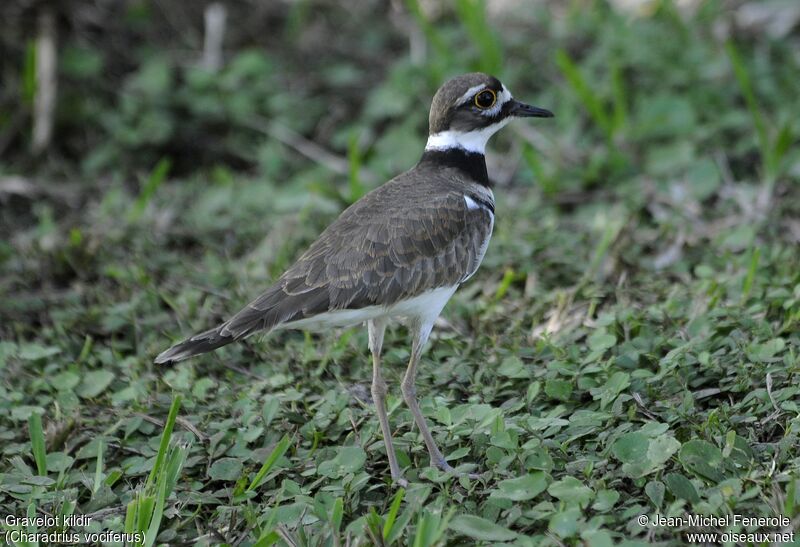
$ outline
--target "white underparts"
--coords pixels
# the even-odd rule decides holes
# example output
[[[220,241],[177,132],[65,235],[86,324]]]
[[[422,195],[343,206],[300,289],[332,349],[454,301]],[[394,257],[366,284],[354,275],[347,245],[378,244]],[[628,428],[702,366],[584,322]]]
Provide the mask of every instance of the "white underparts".
[[[291,329],[320,330],[328,328],[353,326],[368,321],[378,319],[394,319],[404,321],[417,321],[432,324],[439,315],[447,302],[456,290],[457,286],[435,288],[420,295],[401,301],[389,306],[371,306],[359,309],[330,311],[307,318],[279,325],[276,329]]]
[[[460,148],[470,152],[479,153],[483,154],[487,143],[490,137],[505,126],[510,120],[510,118],[506,118],[496,123],[483,128],[466,132],[453,130],[448,130],[430,135],[426,145],[425,150],[445,150],[453,148]]]

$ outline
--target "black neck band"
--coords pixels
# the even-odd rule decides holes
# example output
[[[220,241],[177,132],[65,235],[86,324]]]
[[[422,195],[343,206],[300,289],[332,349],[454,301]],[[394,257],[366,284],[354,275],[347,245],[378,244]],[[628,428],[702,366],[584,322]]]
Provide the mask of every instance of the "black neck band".
[[[473,180],[485,186],[489,187],[491,184],[489,180],[484,154],[476,152],[470,152],[463,149],[453,148],[425,150],[420,160],[419,164],[431,164],[442,167],[449,167],[459,170]]]

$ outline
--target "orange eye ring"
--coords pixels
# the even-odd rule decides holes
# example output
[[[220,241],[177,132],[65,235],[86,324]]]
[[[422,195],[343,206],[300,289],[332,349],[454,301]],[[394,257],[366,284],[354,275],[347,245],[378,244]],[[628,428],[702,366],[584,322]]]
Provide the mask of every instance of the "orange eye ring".
[[[487,88],[481,91],[474,96],[474,103],[476,107],[483,110],[488,109],[495,105],[497,98],[495,91]]]

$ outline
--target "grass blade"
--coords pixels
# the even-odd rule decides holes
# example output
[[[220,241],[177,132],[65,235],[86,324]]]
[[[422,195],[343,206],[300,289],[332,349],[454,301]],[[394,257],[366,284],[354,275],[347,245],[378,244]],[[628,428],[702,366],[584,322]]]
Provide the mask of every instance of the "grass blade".
[[[382,535],[384,540],[387,540],[391,533],[403,498],[405,493],[405,489],[401,487],[396,494],[394,498],[388,514],[387,514],[383,529]]]
[[[167,494],[172,492],[177,482],[178,477],[186,459],[187,449],[185,446],[175,446],[170,453],[167,465],[164,470]]]
[[[126,514],[124,522],[124,530],[126,534],[132,534],[135,530],[135,524],[138,519],[137,510],[139,506],[138,501],[139,494],[137,493],[135,496],[133,501],[129,503],[126,510]]]
[[[744,303],[750,295],[757,271],[760,258],[760,247],[754,247],[750,259],[750,261],[747,273],[743,282],[742,291],[742,302]]]
[[[273,530],[262,535],[254,545],[253,547],[269,547],[277,544],[281,540],[281,536],[277,532]]]
[[[161,439],[159,448],[154,465],[146,482],[145,488],[153,484],[164,463],[166,456],[171,436],[177,416],[181,403],[181,399],[180,395],[176,395],[172,402]]]
[[[152,547],[155,543],[163,514],[167,492],[166,488],[167,482],[166,477],[166,473],[163,473],[159,479],[158,491],[155,498],[155,506],[152,511],[149,525],[146,536],[145,547]]]
[[[144,184],[136,200],[129,211],[128,218],[129,221],[135,221],[139,219],[157,190],[165,179],[171,168],[171,161],[169,157],[163,157],[156,165],[151,172]]]
[[[800,479],[791,476],[789,482],[786,488],[786,493],[785,497],[783,514],[792,519],[797,513],[796,508],[797,510],[798,491],[797,487],[800,483]]]
[[[502,68],[503,54],[499,43],[487,22],[485,4],[484,0],[458,0],[455,4],[457,15],[464,26],[472,41],[478,48],[480,63],[480,70],[489,74],[499,74]]]
[[[47,476],[46,448],[45,438],[42,427],[41,416],[33,411],[29,417],[29,431],[33,455],[39,476]]]
[[[507,268],[504,273],[503,277],[497,289],[494,297],[496,301],[501,300],[505,295],[517,276],[515,272],[512,268]]]
[[[406,0],[406,5],[413,18],[419,26],[428,41],[432,47],[439,60],[446,65],[450,64],[451,56],[449,50],[445,44],[439,32],[431,22],[427,18],[420,5],[419,0]]]
[[[731,41],[726,44],[726,50],[734,70],[735,75],[756,129],[762,154],[768,149],[767,134],[765,125],[761,115],[748,71],[736,48]]]
[[[341,527],[343,516],[343,499],[340,497],[335,500],[331,513],[331,524],[333,532],[334,538],[334,542],[338,544],[340,539],[338,538]]]
[[[100,488],[102,484],[103,478],[103,443],[101,439],[98,443],[97,452],[97,456],[94,480],[92,492],[93,495],[97,493]]]
[[[615,134],[625,126],[628,118],[627,105],[627,95],[622,75],[622,71],[618,62],[614,61],[611,65],[611,73],[613,97],[612,131]]]
[[[547,174],[536,150],[528,143],[523,143],[522,150],[522,155],[523,159],[533,174],[534,178],[534,182],[540,186],[542,192],[547,196],[552,196],[558,191],[558,187],[553,178]]]
[[[418,520],[415,537],[414,538],[413,547],[426,547],[433,544],[433,540],[440,521],[438,517],[425,510],[420,516]]]
[[[577,65],[570,57],[565,50],[561,49],[556,52],[556,63],[564,75],[570,85],[594,121],[606,134],[610,140],[613,136],[613,125],[609,116],[600,100],[590,87],[581,73]]]
[[[25,49],[25,53],[22,74],[22,98],[27,105],[32,105],[36,94],[37,85],[36,84],[36,42],[33,40],[28,40]]]
[[[142,492],[137,501],[135,528],[136,531],[143,531],[148,528],[156,501],[155,496]]]
[[[264,478],[280,457],[282,457],[289,448],[290,440],[288,436],[285,434],[273,450],[256,475],[247,489],[247,491],[252,491],[260,485]]]

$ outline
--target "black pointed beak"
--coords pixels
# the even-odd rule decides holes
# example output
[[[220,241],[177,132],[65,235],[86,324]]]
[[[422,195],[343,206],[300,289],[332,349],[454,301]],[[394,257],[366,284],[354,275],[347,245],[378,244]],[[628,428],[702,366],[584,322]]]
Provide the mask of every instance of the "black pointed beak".
[[[551,111],[537,107],[512,99],[512,103],[509,110],[509,115],[517,117],[533,117],[550,118],[555,116]]]

